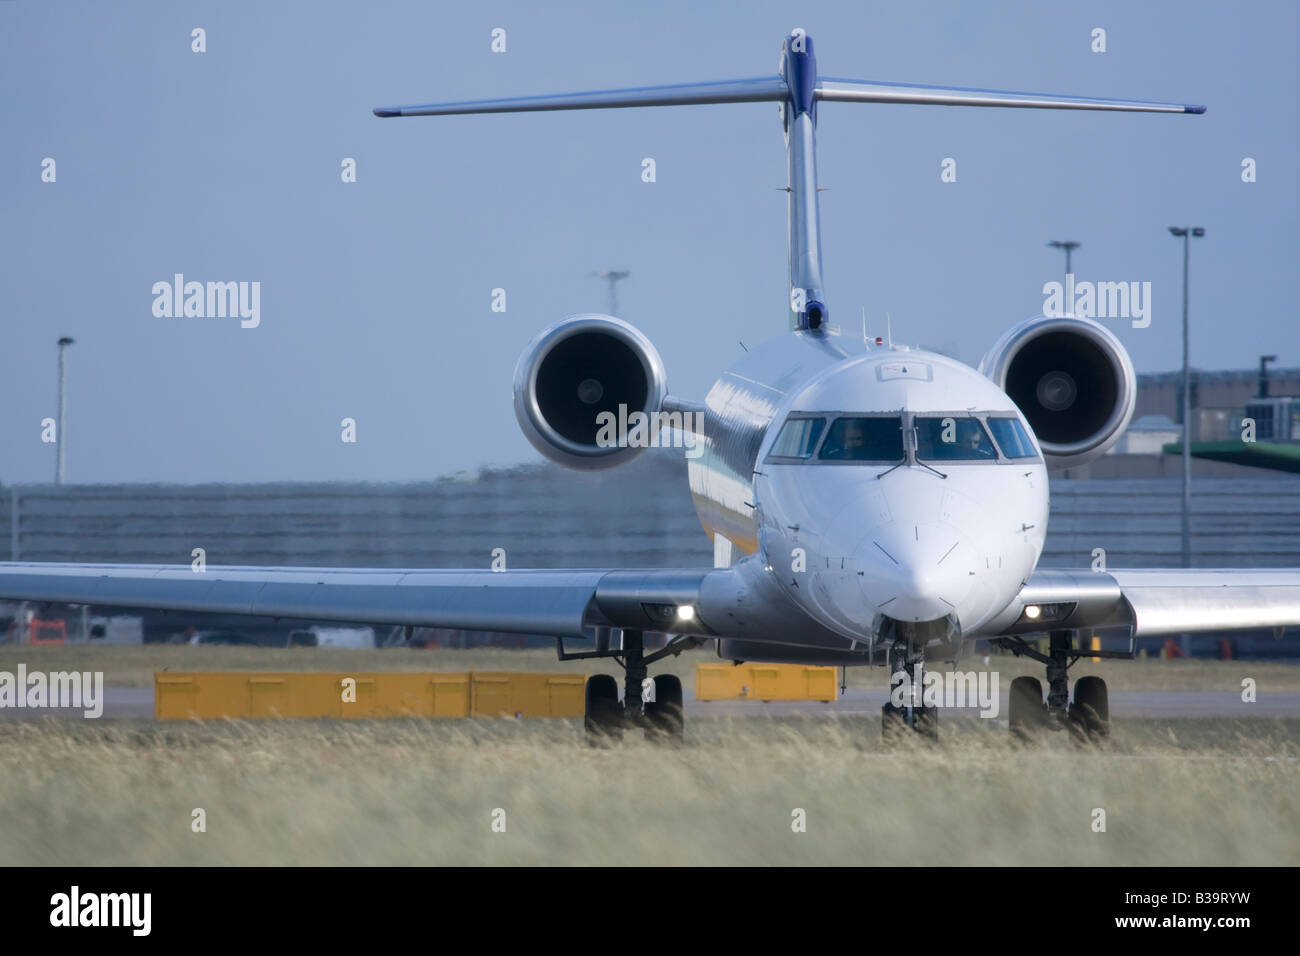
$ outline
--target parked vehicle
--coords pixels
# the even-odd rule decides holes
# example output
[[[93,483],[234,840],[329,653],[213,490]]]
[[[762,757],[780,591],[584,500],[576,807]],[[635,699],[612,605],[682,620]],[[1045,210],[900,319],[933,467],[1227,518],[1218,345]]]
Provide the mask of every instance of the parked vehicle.
[[[376,645],[374,628],[368,627],[331,627],[314,626],[304,629],[291,631],[288,636],[286,647],[343,647],[361,649],[374,649]]]
[[[89,622],[88,639],[114,645],[142,644],[144,640],[143,618],[137,616],[123,615],[115,615],[103,617],[92,617]]]

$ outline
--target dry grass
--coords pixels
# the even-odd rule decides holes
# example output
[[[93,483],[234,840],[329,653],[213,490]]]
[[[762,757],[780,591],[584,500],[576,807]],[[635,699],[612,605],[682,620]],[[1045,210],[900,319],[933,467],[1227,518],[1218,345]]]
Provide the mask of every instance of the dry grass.
[[[1030,749],[1012,747],[1004,726],[974,719],[945,720],[942,744],[889,751],[879,741],[879,719],[829,716],[813,718],[689,719],[686,746],[664,750],[634,739],[615,749],[588,748],[577,721],[321,721],[174,723],[43,719],[0,722],[0,865],[309,864],[838,864],[1297,865],[1300,854],[1300,719],[1117,721],[1115,741],[1103,749],[1079,748],[1058,736]],[[620,673],[594,662],[560,663],[551,651],[275,649],[185,646],[25,648],[0,645],[0,669],[103,670],[110,686],[149,686],[155,670],[528,670]],[[1262,691],[1300,690],[1300,667],[1275,663],[1199,661],[1084,662],[1073,672],[1105,675],[1113,690],[1239,690],[1242,676],[1255,677]],[[1025,661],[995,656],[989,664],[1008,678],[1041,670]],[[695,663],[718,658],[696,651],[662,665],[691,681]],[[885,686],[882,670],[850,670],[850,686]],[[191,811],[200,806],[207,812],[207,833],[191,833]],[[807,833],[790,830],[795,807],[807,812]],[[507,832],[491,831],[493,809],[505,809]],[[1092,832],[1093,809],[1107,813],[1107,833]]]
[[[367,651],[330,648],[276,648],[170,645],[115,646],[81,645],[54,647],[0,645],[0,670],[14,671],[20,661],[30,670],[57,671],[61,670],[104,671],[106,686],[152,687],[154,671],[286,670],[291,671],[433,671],[518,670],[622,675],[616,665],[603,661],[559,662],[551,649],[519,650],[488,648],[465,650],[388,649]],[[1105,678],[1112,692],[1150,690],[1240,692],[1242,677],[1254,677],[1260,692],[1300,691],[1300,665],[1279,662],[1195,660],[1084,661],[1072,668],[1071,677],[1092,673]],[[701,649],[653,665],[652,673],[672,672],[681,677],[688,688],[693,687],[696,662],[719,663],[719,658],[710,650]],[[1003,686],[1020,673],[1043,677],[1042,664],[1006,655],[991,656],[989,668],[999,670]],[[889,685],[882,668],[849,668],[849,687],[885,687]],[[982,658],[969,658],[959,663],[961,669],[983,669]]]
[[[0,864],[835,864],[1296,865],[1300,860],[1300,720],[1120,721],[1107,749],[1077,748],[1058,736],[1039,746],[1016,749],[990,722],[950,720],[943,744],[885,751],[875,719],[771,720],[692,720],[685,747],[661,749],[634,739],[615,749],[589,748],[574,721],[221,722],[207,723],[0,721]],[[191,810],[206,809],[207,833],[191,833]],[[791,832],[793,809],[807,812],[807,833]],[[1107,833],[1092,832],[1093,808],[1107,813]],[[506,833],[490,829],[495,807],[506,810]]]

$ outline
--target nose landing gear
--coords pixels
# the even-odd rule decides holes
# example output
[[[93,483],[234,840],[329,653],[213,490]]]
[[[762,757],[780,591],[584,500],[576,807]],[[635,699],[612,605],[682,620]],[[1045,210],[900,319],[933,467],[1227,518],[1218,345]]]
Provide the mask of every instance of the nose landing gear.
[[[887,661],[890,674],[891,697],[882,707],[882,740],[888,743],[902,743],[912,732],[932,741],[938,739],[938,708],[924,705],[916,672],[917,665],[923,663],[924,655],[909,641],[900,638],[889,646]]]

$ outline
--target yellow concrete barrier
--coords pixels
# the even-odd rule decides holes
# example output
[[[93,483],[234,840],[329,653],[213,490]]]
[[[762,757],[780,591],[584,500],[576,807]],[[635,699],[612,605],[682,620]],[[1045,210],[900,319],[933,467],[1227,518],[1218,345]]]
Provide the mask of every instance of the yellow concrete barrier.
[[[830,702],[837,699],[836,667],[785,664],[753,664],[701,663],[697,665],[696,684],[696,698],[701,701],[735,699],[780,700],[814,700]]]
[[[156,672],[155,677],[155,719],[276,718],[374,718],[412,716],[451,717],[488,716],[545,717],[583,717],[585,702],[585,675],[512,672],[437,673],[232,672]]]
[[[585,675],[514,672],[475,672],[470,674],[470,711],[472,716],[519,716],[582,717],[585,711]]]

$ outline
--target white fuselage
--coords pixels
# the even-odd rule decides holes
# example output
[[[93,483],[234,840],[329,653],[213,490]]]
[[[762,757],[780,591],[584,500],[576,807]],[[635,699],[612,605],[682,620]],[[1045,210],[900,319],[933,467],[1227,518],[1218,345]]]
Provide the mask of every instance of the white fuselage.
[[[1035,567],[1043,547],[1048,515],[1048,477],[1039,448],[1018,408],[1002,391],[974,370],[951,359],[923,351],[840,344],[820,362],[803,362],[806,371],[796,385],[787,372],[782,388],[755,380],[753,365],[765,363],[762,356],[747,356],[709,392],[704,455],[691,465],[691,483],[701,520],[715,539],[715,553],[757,551],[792,602],[820,624],[854,641],[879,637],[882,620],[949,623],[953,636],[973,634],[1012,601]],[[781,458],[771,454],[779,432],[791,415],[834,422],[838,416],[867,415],[899,416],[908,439],[902,463]],[[1002,451],[987,459],[942,461],[917,454],[913,422],[943,417],[1015,417],[1030,437],[1032,457],[1010,458]],[[762,417],[762,440],[747,475],[743,472],[744,431],[749,430],[750,455]],[[710,422],[724,434],[707,434]]]

